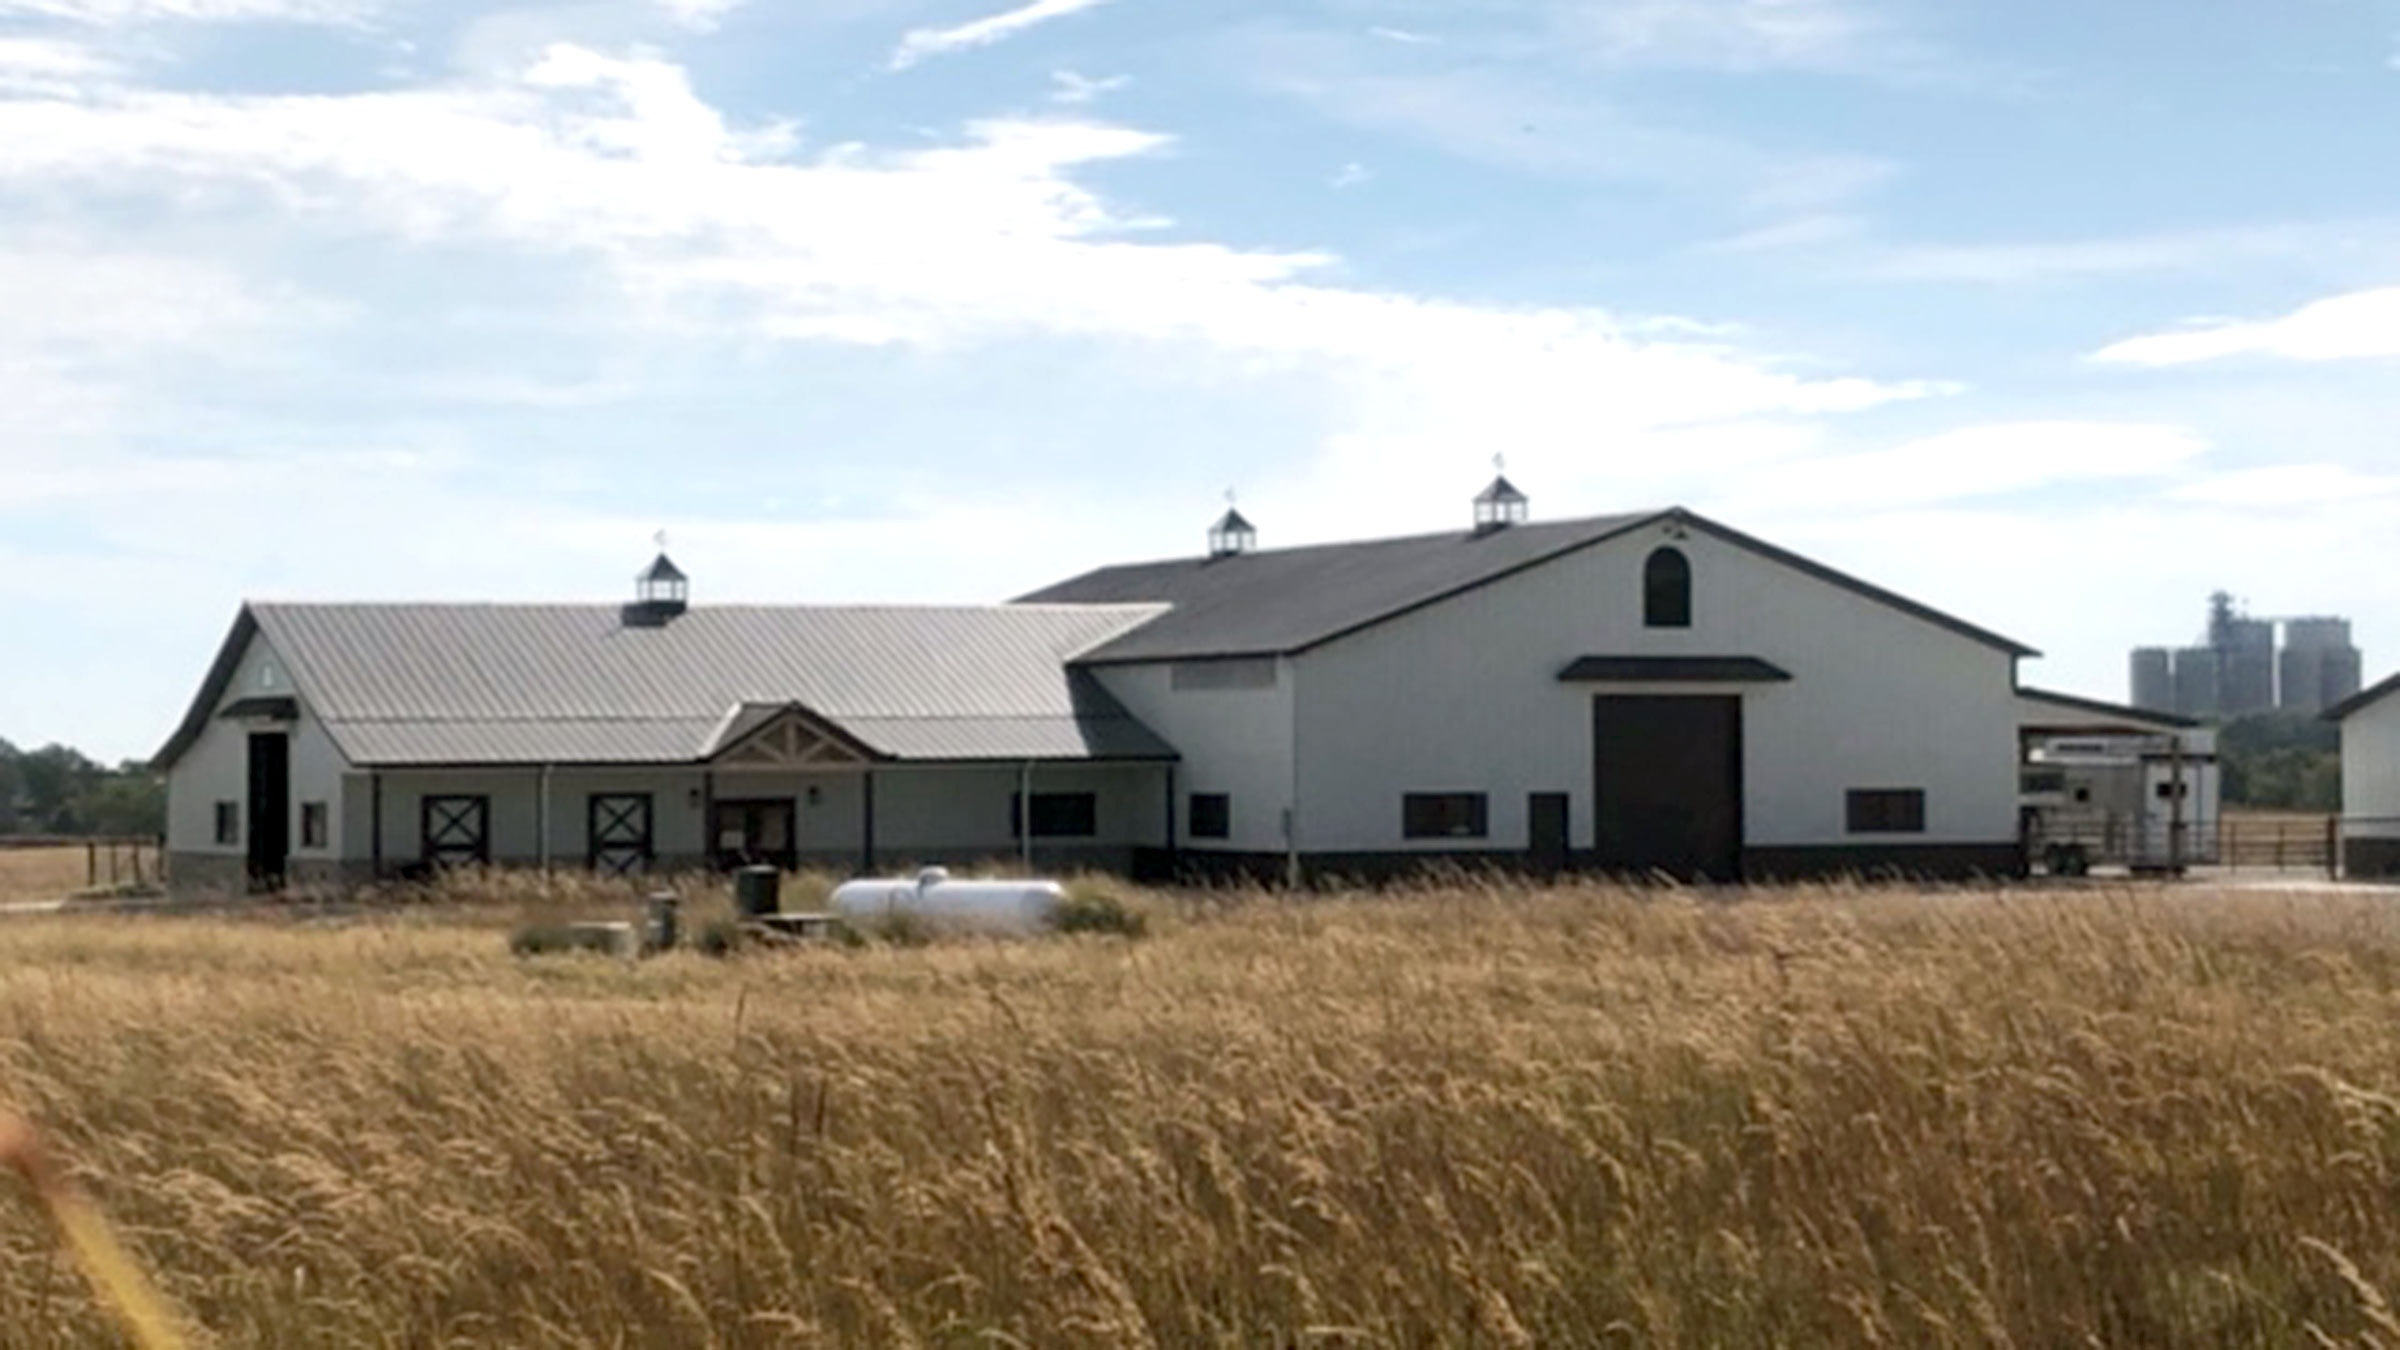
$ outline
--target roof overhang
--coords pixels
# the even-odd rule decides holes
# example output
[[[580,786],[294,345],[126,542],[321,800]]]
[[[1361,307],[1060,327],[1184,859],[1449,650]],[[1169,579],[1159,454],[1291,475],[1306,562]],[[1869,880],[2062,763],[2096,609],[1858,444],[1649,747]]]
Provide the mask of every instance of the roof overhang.
[[[2018,688],[2019,724],[2021,734],[2085,735],[2106,733],[2157,734],[2196,730],[2204,725],[2196,719],[2034,688]]]
[[[1792,674],[1756,656],[1612,656],[1590,655],[1574,660],[1557,675],[1560,682],[1570,683],[1790,683]]]
[[[2396,674],[2372,687],[2325,710],[2322,716],[2326,721],[2341,722],[2392,695],[2400,692],[2400,674]]]
[[[701,752],[701,760],[725,768],[816,769],[863,766],[892,758],[834,721],[797,702],[738,705],[729,711]]]

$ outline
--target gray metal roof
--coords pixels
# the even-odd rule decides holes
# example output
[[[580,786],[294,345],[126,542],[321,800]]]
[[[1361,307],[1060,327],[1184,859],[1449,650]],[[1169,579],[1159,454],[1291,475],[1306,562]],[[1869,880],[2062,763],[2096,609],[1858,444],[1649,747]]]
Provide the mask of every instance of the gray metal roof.
[[[1093,650],[1086,662],[1114,663],[1297,653],[1645,526],[1670,523],[1701,532],[1986,645],[2020,656],[2038,655],[2028,647],[1681,509],[1550,522],[1512,524],[1503,528],[1255,552],[1216,558],[1189,558],[1104,568],[1029,594],[1023,603],[1165,603],[1173,611]]]
[[[1173,611],[1097,649],[1087,659],[1102,663],[1295,652],[1622,532],[1653,517],[1633,515],[1515,526],[1480,534],[1456,533],[1253,552],[1210,559],[1192,558],[1105,568],[1023,597],[1030,604],[1164,602]]]
[[[258,604],[245,609],[194,712],[203,723],[250,629],[267,637],[307,703],[353,764],[696,763],[742,705],[801,705],[885,758],[907,760],[1172,759],[1175,751],[1069,663],[1081,653],[1161,613],[1152,606],[822,607],[704,607],[657,627],[627,626],[617,606]],[[194,718],[159,756],[169,763],[190,743]]]

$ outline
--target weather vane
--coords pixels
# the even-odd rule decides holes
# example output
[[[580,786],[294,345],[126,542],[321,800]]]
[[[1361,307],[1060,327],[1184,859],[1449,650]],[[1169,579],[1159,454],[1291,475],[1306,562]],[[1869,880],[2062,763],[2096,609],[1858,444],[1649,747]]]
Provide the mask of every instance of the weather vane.
[[[668,542],[668,535],[666,530],[662,528],[655,533],[653,537],[656,545],[662,553],[666,550]]]
[[[1492,460],[1496,473],[1505,474],[1505,453],[1495,453]]]

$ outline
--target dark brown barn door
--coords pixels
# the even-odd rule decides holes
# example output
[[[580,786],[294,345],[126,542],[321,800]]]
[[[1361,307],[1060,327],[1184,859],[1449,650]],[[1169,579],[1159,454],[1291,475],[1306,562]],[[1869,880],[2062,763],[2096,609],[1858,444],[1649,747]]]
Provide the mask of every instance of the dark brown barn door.
[[[1606,870],[1629,873],[1659,872],[1685,880],[1738,881],[1742,840],[1742,717],[1739,697],[1602,696],[1595,699],[1594,736],[1598,863]]]
[[[594,794],[588,803],[589,859],[592,870],[605,875],[626,876],[646,871],[654,859],[653,798],[648,793]]]
[[[254,732],[248,738],[248,824],[247,877],[250,891],[257,893],[281,891],[285,881],[290,849],[291,810],[289,737],[281,732]]]
[[[421,859],[425,865],[437,869],[481,864],[490,862],[490,802],[487,796],[448,795],[423,797],[421,805]]]
[[[1554,876],[1566,869],[1570,857],[1570,796],[1565,793],[1533,793],[1528,798],[1528,860],[1531,868],[1537,875]]]

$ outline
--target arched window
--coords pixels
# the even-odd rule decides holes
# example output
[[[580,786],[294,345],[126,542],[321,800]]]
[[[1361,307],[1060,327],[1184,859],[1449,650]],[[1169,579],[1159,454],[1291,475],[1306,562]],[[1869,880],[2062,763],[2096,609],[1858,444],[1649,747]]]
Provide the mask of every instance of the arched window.
[[[1645,626],[1652,628],[1690,628],[1692,620],[1692,583],[1690,563],[1682,552],[1672,547],[1661,547],[1648,556],[1644,574],[1644,602]]]

